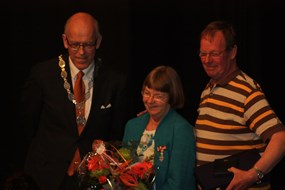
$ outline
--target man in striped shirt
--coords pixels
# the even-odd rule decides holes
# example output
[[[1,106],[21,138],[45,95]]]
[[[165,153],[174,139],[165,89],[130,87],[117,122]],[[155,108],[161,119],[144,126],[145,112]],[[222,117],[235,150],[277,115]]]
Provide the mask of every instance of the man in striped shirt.
[[[216,159],[226,157],[242,151],[255,148],[259,150],[261,157],[252,168],[246,171],[231,167],[230,170],[235,175],[226,190],[237,189],[246,189],[251,187],[265,175],[270,172],[283,157],[285,154],[285,127],[271,108],[261,88],[258,83],[245,73],[239,69],[236,62],[237,48],[234,29],[230,24],[223,21],[214,21],[206,26],[206,28],[202,31],[200,41],[200,50],[199,55],[205,71],[211,79],[202,93],[200,103],[198,110],[198,116],[195,126],[195,131],[197,139],[197,166],[212,162]],[[270,185],[267,184],[268,190]]]

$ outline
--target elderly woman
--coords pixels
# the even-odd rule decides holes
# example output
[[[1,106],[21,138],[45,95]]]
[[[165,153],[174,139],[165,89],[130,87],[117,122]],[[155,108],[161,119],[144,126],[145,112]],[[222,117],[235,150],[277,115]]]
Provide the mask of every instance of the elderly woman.
[[[146,109],[144,113],[139,116],[128,121],[126,125],[123,141],[125,143],[132,141],[138,142],[137,153],[141,161],[146,160],[154,162],[156,173],[156,180],[153,188],[161,190],[167,190],[196,189],[195,184],[194,172],[195,162],[195,139],[193,131],[193,126],[175,110],[175,109],[184,107],[184,93],[180,77],[174,69],[168,66],[158,66],[151,71],[144,80],[142,87],[142,100]]]

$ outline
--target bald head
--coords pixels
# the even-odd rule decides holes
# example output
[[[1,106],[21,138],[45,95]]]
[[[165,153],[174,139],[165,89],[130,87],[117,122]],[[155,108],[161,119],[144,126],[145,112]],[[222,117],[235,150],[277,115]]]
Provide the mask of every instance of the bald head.
[[[99,27],[98,21],[91,15],[87,13],[83,12],[78,12],[71,16],[67,21],[64,28],[64,34],[73,36],[72,35],[82,36],[91,35],[88,37],[90,37],[95,40],[100,36]]]

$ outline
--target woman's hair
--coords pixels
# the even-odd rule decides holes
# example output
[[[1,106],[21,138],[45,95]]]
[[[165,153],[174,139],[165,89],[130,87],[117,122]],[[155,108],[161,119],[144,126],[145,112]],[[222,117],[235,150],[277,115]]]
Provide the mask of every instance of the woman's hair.
[[[153,69],[146,77],[143,83],[142,88],[142,92],[144,91],[145,87],[162,92],[167,93],[168,93],[169,97],[169,103],[172,108],[182,108],[184,105],[185,100],[183,88],[181,80],[179,76],[175,70],[171,67],[162,65],[163,66],[158,66]]]

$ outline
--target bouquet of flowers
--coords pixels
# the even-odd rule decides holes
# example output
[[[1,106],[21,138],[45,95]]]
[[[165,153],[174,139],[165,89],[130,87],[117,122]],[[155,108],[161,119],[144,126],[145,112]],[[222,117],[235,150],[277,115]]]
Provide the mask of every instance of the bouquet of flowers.
[[[78,168],[78,176],[80,180],[80,189],[85,190],[147,190],[151,189],[154,183],[155,177],[155,171],[152,162],[145,161],[139,162],[136,153],[136,144],[132,143],[127,145],[121,145],[113,143],[105,142],[101,140],[95,139],[92,145],[92,151],[87,154],[83,159]]]

